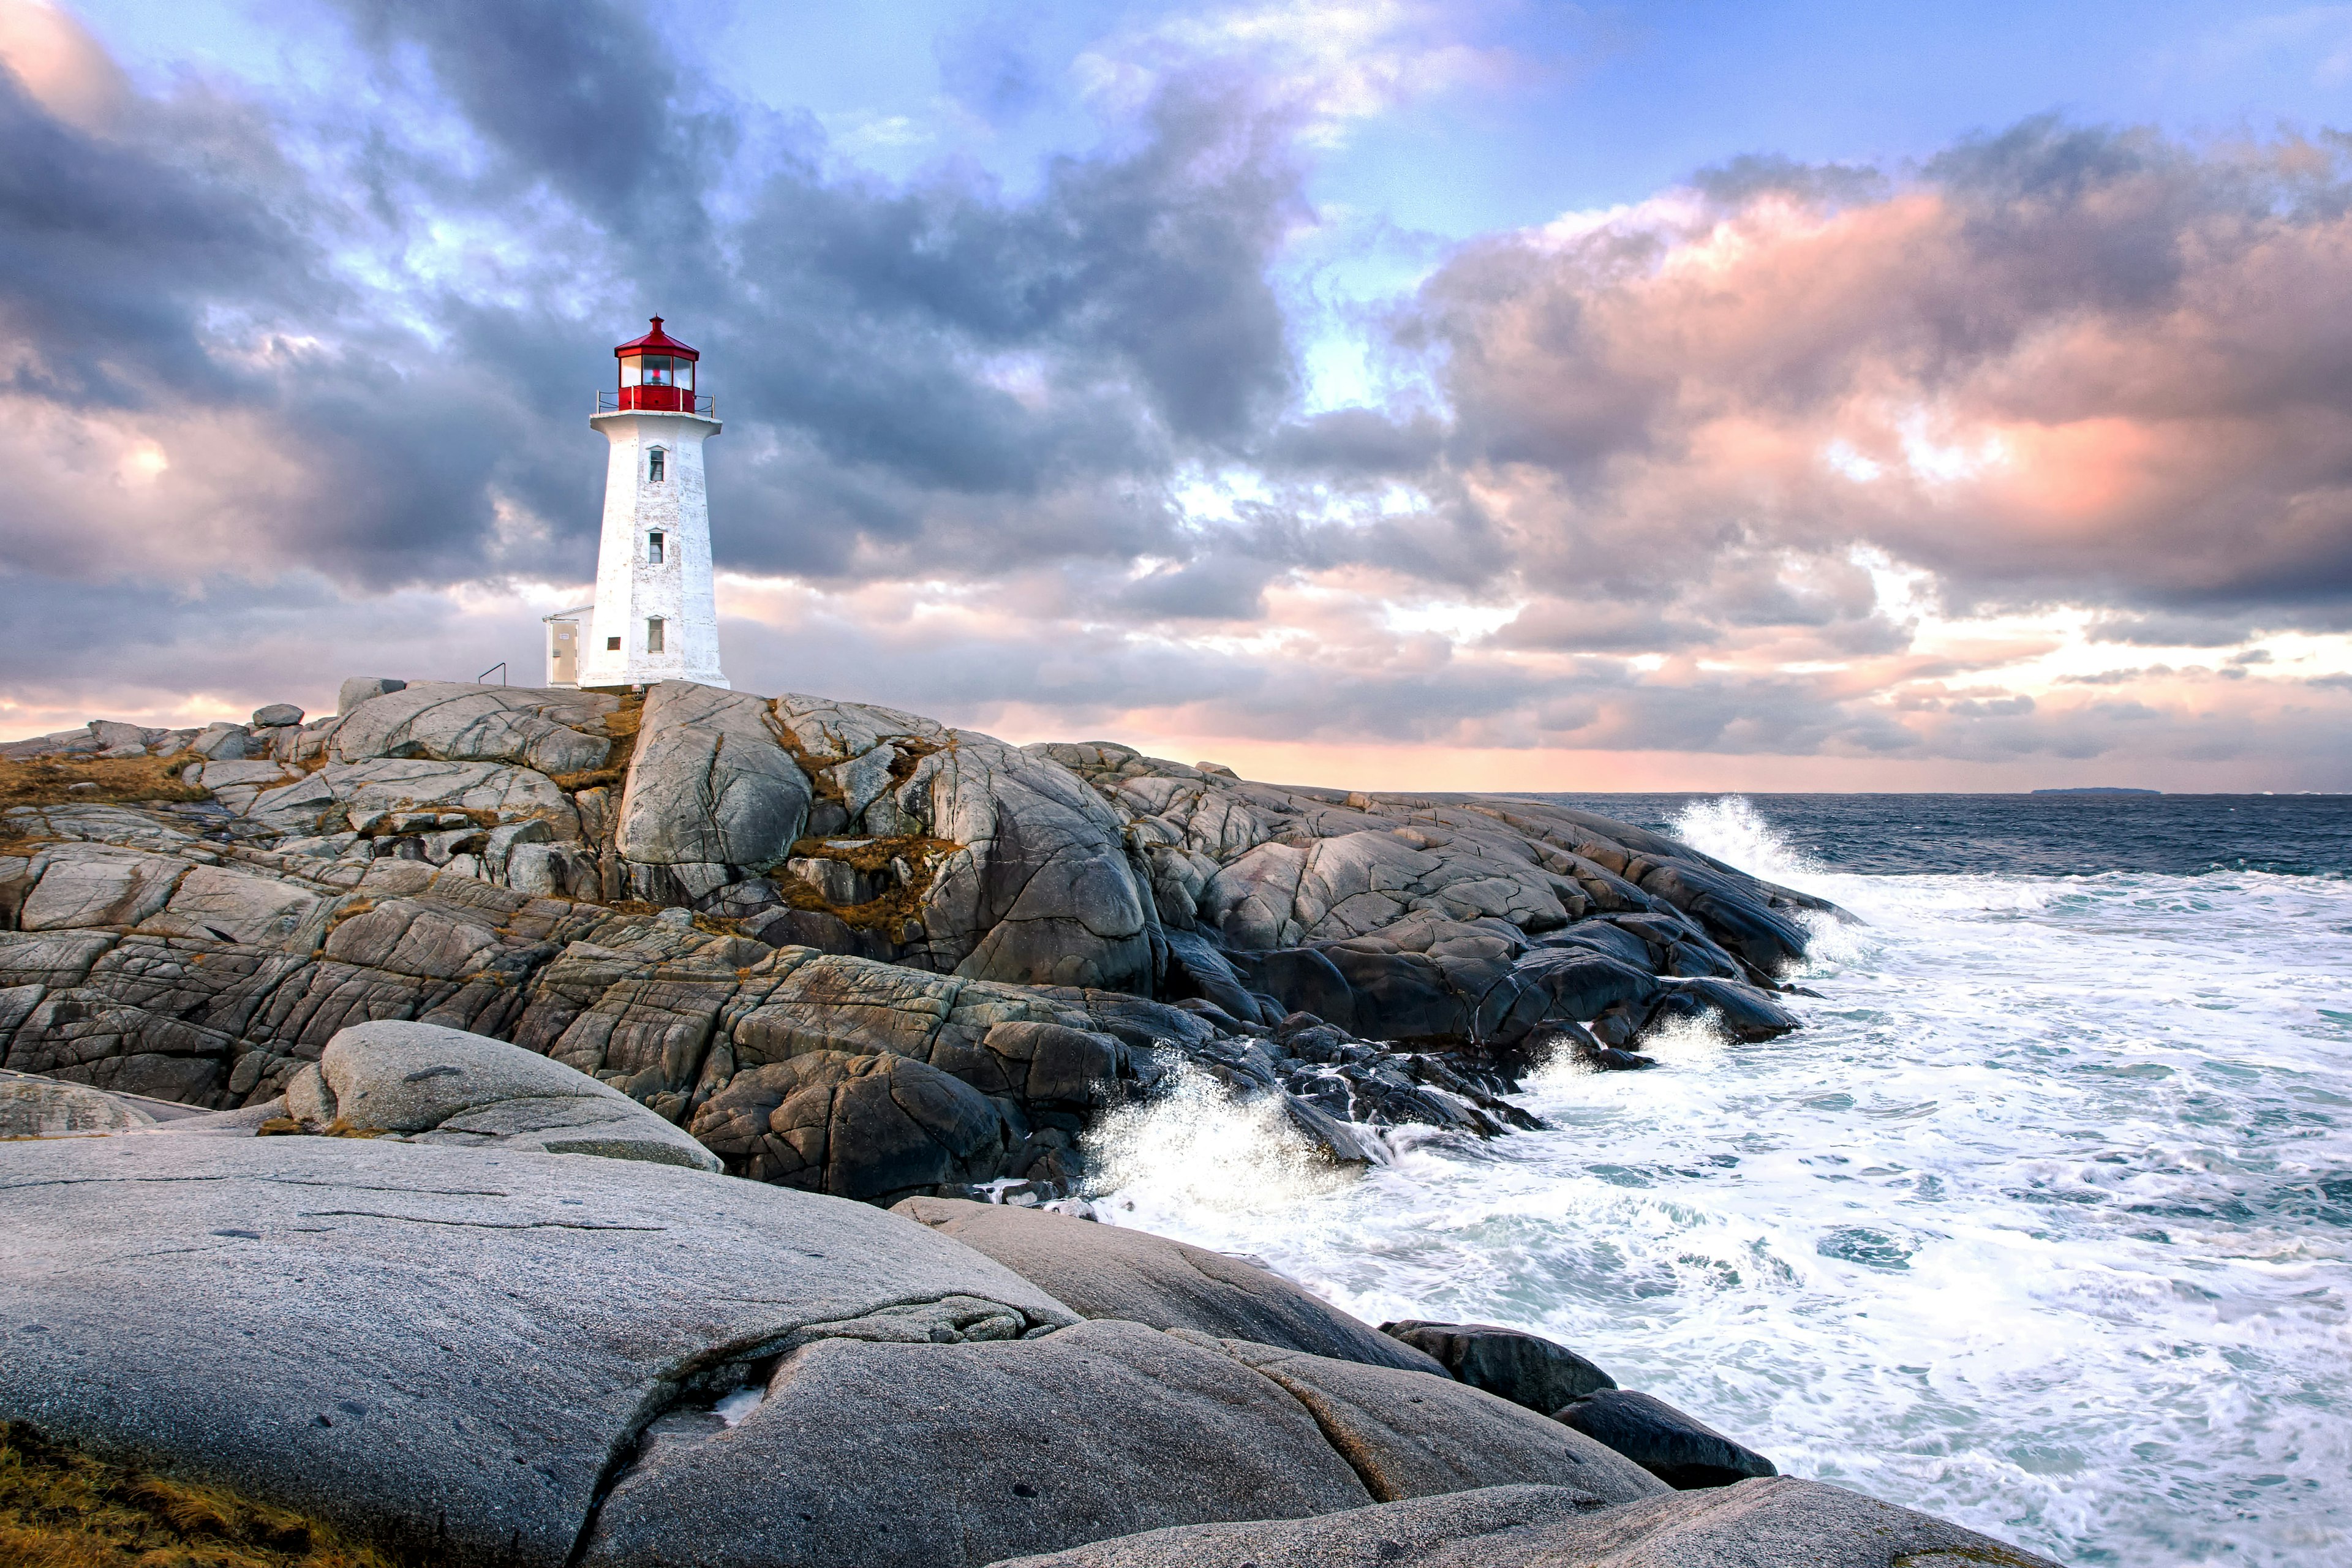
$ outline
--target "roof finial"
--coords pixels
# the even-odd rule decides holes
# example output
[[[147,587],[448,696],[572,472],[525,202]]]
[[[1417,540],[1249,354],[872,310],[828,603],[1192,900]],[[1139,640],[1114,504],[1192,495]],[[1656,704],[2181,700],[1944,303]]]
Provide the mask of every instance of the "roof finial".
[[[655,315],[650,318],[652,327],[655,332],[658,333],[661,330],[664,318],[658,315]]]

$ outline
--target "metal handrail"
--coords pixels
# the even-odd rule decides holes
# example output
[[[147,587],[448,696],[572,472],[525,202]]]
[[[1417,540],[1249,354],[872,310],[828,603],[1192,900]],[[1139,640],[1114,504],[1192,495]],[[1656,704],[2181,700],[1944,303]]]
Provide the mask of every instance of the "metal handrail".
[[[503,660],[478,674],[476,684],[485,683],[489,673],[498,672],[501,674],[501,687],[509,685],[507,674],[508,664]]]
[[[651,409],[625,410],[621,405],[619,392],[615,389],[606,389],[597,393],[595,413],[600,414],[613,412],[665,412],[686,413],[685,409],[669,410]],[[695,394],[692,413],[698,417],[716,418],[715,397],[709,395]]]

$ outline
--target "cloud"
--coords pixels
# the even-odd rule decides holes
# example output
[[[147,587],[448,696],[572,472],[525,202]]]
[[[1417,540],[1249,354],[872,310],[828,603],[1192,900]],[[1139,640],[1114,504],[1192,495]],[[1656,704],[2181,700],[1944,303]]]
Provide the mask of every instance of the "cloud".
[[[349,0],[334,100],[192,74],[142,90],[64,14],[17,0],[0,11],[0,401],[13,505],[0,512],[0,606],[26,636],[0,712],[20,732],[88,715],[222,717],[283,696],[319,707],[342,672],[467,676],[503,658],[528,671],[541,613],[576,598],[593,561],[603,454],[583,416],[615,342],[656,309],[699,346],[727,429],[709,449],[730,668],[751,689],[824,689],[1014,731],[1201,738],[1204,749],[1357,748],[1382,766],[1462,756],[1814,757],[1825,781],[1901,765],[2022,769],[2042,758],[2231,759],[2283,785],[2341,775],[2352,559],[2352,195],[2333,141],[2202,145],[2038,121],[1900,171],[1734,159],[1646,202],[1461,245],[1414,290],[1352,317],[1397,395],[1337,409],[1307,402],[1285,264],[1300,243],[1331,244],[1305,196],[1316,156],[1349,126],[1517,69],[1449,12],[1399,4],[1286,5],[1199,15],[1098,43],[1100,142],[1049,160],[1014,194],[957,161],[885,182],[806,117],[731,100],[638,12],[614,5],[461,7]],[[1059,89],[1007,22],[942,47],[952,89],[977,113],[1013,117]]]
[[[1615,213],[1475,244],[1431,279],[1404,333],[1442,358],[1454,422],[1451,462],[1496,489],[1517,520],[1527,568],[1548,584],[1582,578],[1660,594],[1697,558],[1762,546],[1826,555],[1864,544],[1934,571],[1954,604],[2090,603],[2132,609],[2264,605],[2270,625],[2330,616],[2352,587],[2352,192],[2335,144],[2298,140],[2198,150],[2154,137],[2036,121],[1953,149],[1873,197],[1855,180],[1747,175]]]

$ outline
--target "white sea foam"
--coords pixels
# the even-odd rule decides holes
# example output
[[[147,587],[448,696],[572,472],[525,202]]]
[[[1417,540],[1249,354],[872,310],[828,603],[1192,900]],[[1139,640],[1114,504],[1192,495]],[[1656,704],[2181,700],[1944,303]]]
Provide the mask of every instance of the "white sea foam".
[[[1732,802],[1699,808],[1677,826],[1710,854],[1840,901],[1869,923],[1833,927],[1801,978],[1822,1000],[1795,999],[1809,1027],[1765,1046],[1678,1039],[1649,1073],[1539,1072],[1522,1099],[1551,1129],[1483,1144],[1441,1134],[1393,1138],[1394,1163],[1336,1187],[1304,1167],[1286,1131],[1196,1086],[1186,1109],[1146,1113],[1101,1145],[1118,1187],[1110,1217],[1261,1257],[1362,1316],[1495,1321],[1549,1333],[1806,1474],[1943,1513],[2078,1564],[2320,1563],[2352,1560],[2352,882],[2255,874],[2021,879],[1987,876],[1848,877],[1806,864]]]

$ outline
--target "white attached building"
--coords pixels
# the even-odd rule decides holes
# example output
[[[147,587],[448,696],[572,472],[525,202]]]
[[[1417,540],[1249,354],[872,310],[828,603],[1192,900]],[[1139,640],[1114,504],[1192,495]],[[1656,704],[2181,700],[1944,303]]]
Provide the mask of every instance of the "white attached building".
[[[666,335],[656,316],[647,335],[615,348],[619,385],[603,395],[591,422],[610,442],[594,605],[547,616],[548,685],[600,688],[646,686],[660,680],[683,680],[723,688],[730,684],[720,669],[702,443],[721,430],[709,396],[696,392],[697,351]]]

